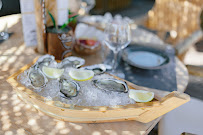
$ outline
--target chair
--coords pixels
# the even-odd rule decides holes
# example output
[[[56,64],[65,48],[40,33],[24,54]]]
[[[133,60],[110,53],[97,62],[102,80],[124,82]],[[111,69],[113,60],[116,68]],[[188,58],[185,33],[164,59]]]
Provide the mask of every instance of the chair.
[[[196,43],[203,35],[200,29],[199,22],[200,14],[202,10],[203,4],[203,0],[156,0],[155,3],[154,7],[148,12],[148,16],[146,21],[145,23],[146,27],[160,31],[161,33],[166,32],[164,33],[169,32],[170,34],[169,38],[165,41],[173,45],[176,51],[176,55],[181,59],[179,60],[183,60],[186,53],[189,48],[190,47]]]

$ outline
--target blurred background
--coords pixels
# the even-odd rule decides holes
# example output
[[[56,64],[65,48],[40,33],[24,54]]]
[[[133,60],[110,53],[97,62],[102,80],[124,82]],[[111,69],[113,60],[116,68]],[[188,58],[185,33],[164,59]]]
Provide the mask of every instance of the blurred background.
[[[146,13],[153,7],[154,1],[155,0],[124,0],[126,1],[121,0],[118,2],[117,2],[114,0],[96,0],[96,5],[90,13],[93,14],[103,14],[106,12],[111,12],[112,14],[116,14],[118,13],[125,16],[134,17],[142,15]],[[20,4],[19,0],[2,0],[3,6],[0,13],[0,16],[2,16],[14,14],[20,13]],[[77,3],[76,0],[69,0],[71,4],[72,7],[70,7],[74,10],[75,9],[73,8],[78,9],[74,7],[74,3]],[[110,6],[105,6],[108,5]],[[116,3],[118,4],[115,4]]]
[[[19,0],[2,0],[3,6],[0,13],[0,16],[2,16],[14,14],[20,13],[20,4]]]

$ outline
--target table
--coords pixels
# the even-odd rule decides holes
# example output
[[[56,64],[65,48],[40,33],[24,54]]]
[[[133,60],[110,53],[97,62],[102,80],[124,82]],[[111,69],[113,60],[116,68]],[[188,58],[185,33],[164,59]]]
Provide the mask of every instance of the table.
[[[146,124],[134,121],[122,122],[107,123],[93,124],[83,124],[66,122],[57,120],[43,114],[20,100],[12,89],[9,83],[6,82],[7,77],[8,77],[15,72],[20,68],[26,64],[29,64],[35,57],[40,56],[34,52],[35,47],[25,47],[22,30],[21,15],[13,15],[0,18],[0,22],[5,19],[10,20],[11,24],[8,25],[9,32],[13,32],[13,35],[9,39],[0,44],[0,107],[0,119],[1,117],[0,126],[0,134],[21,134],[19,135],[28,134],[90,134],[94,135],[107,134],[124,134],[148,134],[159,121],[161,118],[155,120]],[[176,68],[177,76],[178,91],[184,92],[188,82],[188,73],[186,67],[176,58],[177,65]],[[159,91],[164,95],[168,94],[168,92]]]

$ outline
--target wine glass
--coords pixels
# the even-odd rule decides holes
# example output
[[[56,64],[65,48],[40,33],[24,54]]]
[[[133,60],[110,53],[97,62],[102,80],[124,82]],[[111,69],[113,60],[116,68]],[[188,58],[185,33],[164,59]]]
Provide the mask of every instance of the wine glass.
[[[130,27],[128,23],[126,21],[120,20],[121,21],[116,20],[118,21],[113,21],[109,23],[106,24],[106,27],[104,32],[105,34],[105,38],[104,42],[108,47],[109,49],[113,51],[114,55],[114,58],[112,62],[112,69],[110,73],[117,76],[123,76],[125,75],[123,73],[116,71],[117,66],[119,63],[120,56],[119,58],[118,56],[119,52],[123,49],[127,47],[131,41]],[[122,73],[123,75],[121,75]]]
[[[80,8],[81,8],[79,12],[81,15],[88,15],[90,10],[95,6],[95,0],[80,0]]]

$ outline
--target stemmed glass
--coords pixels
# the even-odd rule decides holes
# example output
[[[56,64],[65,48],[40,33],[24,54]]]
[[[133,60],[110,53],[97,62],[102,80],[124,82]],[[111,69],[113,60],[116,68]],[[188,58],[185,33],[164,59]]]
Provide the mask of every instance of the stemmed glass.
[[[112,69],[110,73],[114,75],[119,76],[119,74],[123,74],[122,76],[124,75],[123,73],[116,71],[116,70],[119,60],[120,57],[118,57],[119,52],[123,49],[127,47],[131,41],[130,27],[128,23],[122,20],[113,21],[109,23],[106,24],[106,27],[104,32],[105,34],[105,38],[104,42],[108,47],[108,48],[112,50],[114,54],[114,58],[112,62]]]

